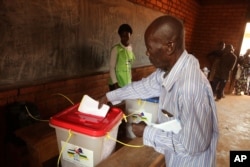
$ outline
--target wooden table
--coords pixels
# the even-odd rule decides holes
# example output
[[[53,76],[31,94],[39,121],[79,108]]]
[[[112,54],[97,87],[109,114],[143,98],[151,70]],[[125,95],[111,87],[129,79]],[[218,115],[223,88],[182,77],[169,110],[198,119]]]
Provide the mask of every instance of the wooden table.
[[[30,166],[33,167],[42,167],[44,162],[59,155],[58,147],[57,144],[57,140],[54,128],[50,127],[48,122],[40,122],[33,125],[26,127],[20,129],[15,132],[17,136],[24,140],[26,142],[29,153],[30,161]]]
[[[165,167],[165,160],[164,155],[161,154],[157,152],[152,148],[147,146],[137,148],[125,146],[124,146],[112,154],[106,159],[99,163],[96,167]],[[127,144],[136,145],[142,145],[142,138],[136,138],[131,141]]]

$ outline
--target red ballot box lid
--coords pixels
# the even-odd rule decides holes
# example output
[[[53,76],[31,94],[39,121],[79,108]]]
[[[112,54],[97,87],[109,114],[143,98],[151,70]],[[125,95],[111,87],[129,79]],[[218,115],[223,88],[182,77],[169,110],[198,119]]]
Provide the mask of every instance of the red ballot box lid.
[[[73,131],[87,135],[97,137],[101,136],[105,136],[107,132],[111,131],[112,128],[120,121],[121,121],[123,113],[121,109],[113,107],[110,107],[110,108],[106,116],[107,117],[99,117],[92,115],[86,114],[78,111],[78,108],[80,103],[78,103],[67,109],[55,115],[50,118],[50,125],[54,126],[55,128],[58,127]]]

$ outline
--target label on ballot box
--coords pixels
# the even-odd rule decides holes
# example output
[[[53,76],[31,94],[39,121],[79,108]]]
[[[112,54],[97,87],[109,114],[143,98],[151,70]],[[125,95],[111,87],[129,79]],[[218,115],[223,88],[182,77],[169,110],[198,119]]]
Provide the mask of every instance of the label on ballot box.
[[[86,149],[82,147],[61,141],[61,145],[64,146],[64,151],[62,153],[62,158],[67,161],[72,162],[72,163],[80,166],[84,166],[89,167],[94,166],[93,161],[93,151],[88,149]]]

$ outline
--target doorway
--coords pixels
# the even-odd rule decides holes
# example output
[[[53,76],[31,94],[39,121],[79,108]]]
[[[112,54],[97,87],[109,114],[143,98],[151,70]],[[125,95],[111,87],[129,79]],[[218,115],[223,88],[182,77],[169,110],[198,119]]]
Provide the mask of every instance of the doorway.
[[[246,25],[244,34],[243,38],[240,52],[240,56],[243,56],[246,52],[246,50],[250,48],[250,23],[249,21]]]

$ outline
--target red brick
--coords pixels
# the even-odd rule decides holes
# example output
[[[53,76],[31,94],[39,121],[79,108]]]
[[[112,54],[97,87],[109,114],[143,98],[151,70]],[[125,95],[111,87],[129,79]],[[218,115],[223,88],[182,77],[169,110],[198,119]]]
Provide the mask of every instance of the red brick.
[[[37,85],[35,86],[26,87],[22,88],[19,88],[19,93],[20,95],[25,94],[31,93],[40,92],[44,90],[44,85]]]
[[[16,89],[12,89],[14,90],[9,90],[0,92],[0,99],[3,99],[1,98],[5,99],[12,96],[16,96],[18,94],[18,90]]]

